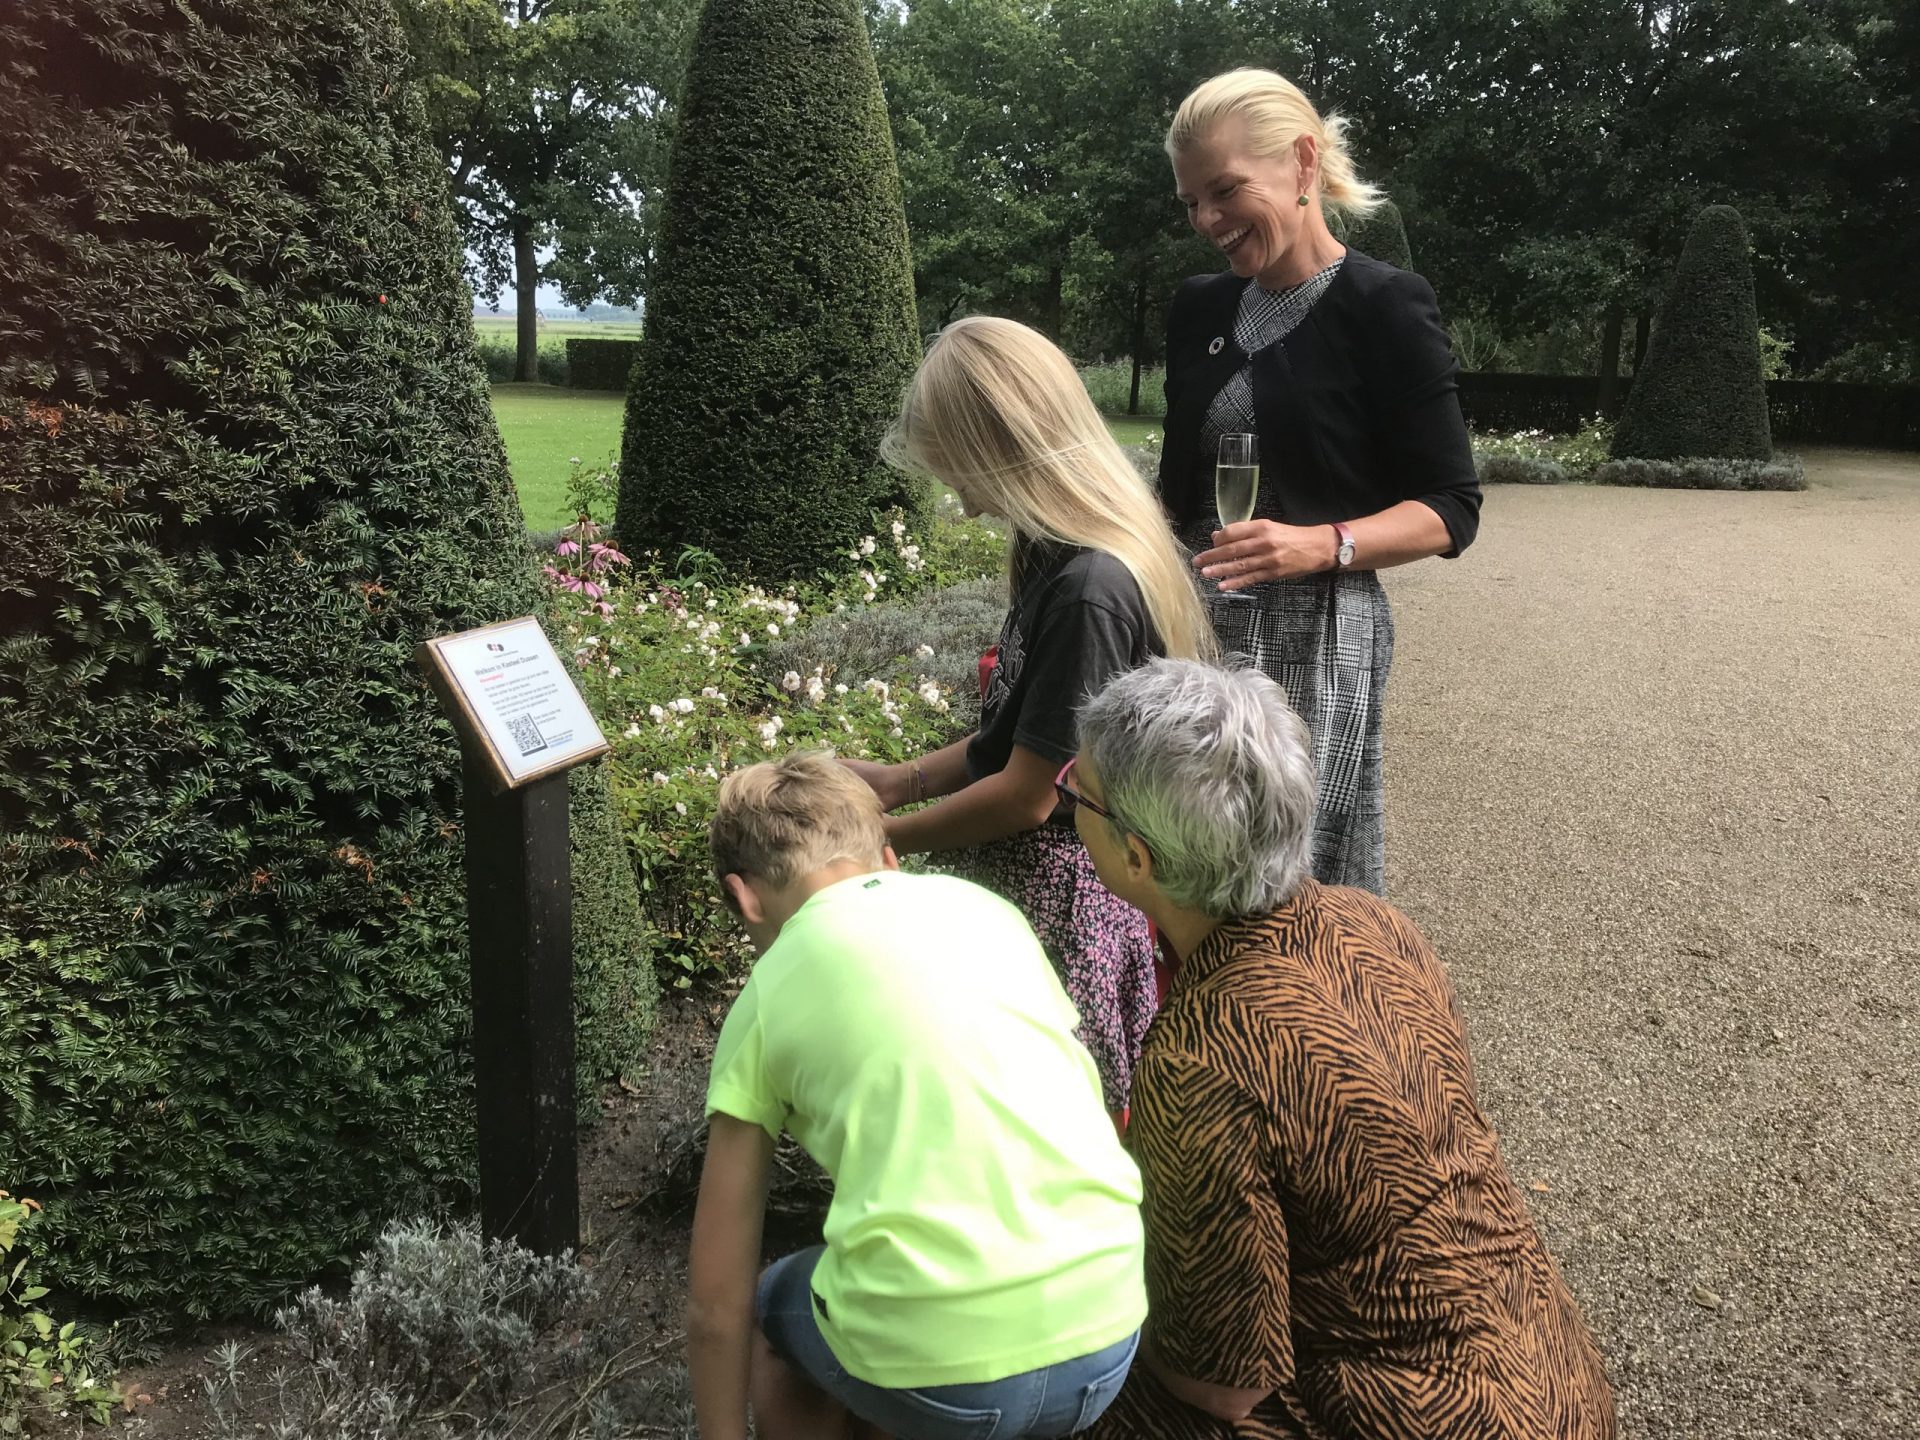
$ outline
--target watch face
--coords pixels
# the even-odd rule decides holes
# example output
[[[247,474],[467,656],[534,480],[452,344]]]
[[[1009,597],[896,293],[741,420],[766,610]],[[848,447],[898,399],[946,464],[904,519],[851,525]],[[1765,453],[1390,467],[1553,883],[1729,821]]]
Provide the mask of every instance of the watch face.
[[[1350,564],[1353,558],[1355,549],[1354,544],[1351,540],[1341,542],[1337,552],[1338,563],[1344,566]]]

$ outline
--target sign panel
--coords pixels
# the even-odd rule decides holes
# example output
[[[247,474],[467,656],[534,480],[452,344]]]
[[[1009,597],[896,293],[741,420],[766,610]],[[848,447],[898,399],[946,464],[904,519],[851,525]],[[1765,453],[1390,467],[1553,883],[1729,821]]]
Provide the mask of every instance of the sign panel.
[[[421,647],[421,659],[444,696],[451,702],[456,722],[491,759],[497,789],[511,789],[603,754],[610,748],[539,622],[530,616],[430,640]]]

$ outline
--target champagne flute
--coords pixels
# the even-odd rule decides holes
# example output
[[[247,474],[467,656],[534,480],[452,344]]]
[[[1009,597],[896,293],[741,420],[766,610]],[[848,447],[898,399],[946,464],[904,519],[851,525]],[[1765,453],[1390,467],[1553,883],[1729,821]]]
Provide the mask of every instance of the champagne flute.
[[[1243,433],[1222,435],[1219,444],[1215,480],[1216,511],[1223,526],[1249,521],[1255,511],[1259,480],[1256,435]],[[1244,591],[1215,590],[1222,599],[1241,600],[1252,598]]]

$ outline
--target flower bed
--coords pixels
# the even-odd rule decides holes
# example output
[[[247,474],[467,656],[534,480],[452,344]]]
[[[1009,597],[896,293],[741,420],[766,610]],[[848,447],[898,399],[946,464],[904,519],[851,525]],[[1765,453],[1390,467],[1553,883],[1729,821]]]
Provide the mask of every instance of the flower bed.
[[[1598,468],[1610,458],[1612,423],[1600,418],[1587,419],[1575,435],[1556,435],[1537,429],[1473,436],[1473,454],[1481,483],[1542,484],[1591,483]]]
[[[629,558],[606,542],[590,519],[563,530],[548,568],[561,633],[572,640],[586,698],[613,746],[608,777],[636,870],[656,967],[682,987],[697,975],[727,970],[739,959],[737,929],[710,875],[706,836],[718,783],[726,772],[790,748],[829,745],[842,754],[892,762],[937,746],[965,731],[967,706],[956,716],[954,659],[923,642],[891,657],[867,651],[856,664],[837,659],[836,630],[886,613],[877,633],[900,634],[902,609],[925,614],[934,633],[943,590],[957,586],[977,627],[982,579],[1003,573],[1003,540],[988,527],[960,519],[948,505],[923,537],[910,534],[900,517],[889,517],[849,555],[844,573],[776,592],[732,581],[713,557],[689,550],[671,565],[658,554]],[[968,669],[978,652],[976,627],[966,637]]]

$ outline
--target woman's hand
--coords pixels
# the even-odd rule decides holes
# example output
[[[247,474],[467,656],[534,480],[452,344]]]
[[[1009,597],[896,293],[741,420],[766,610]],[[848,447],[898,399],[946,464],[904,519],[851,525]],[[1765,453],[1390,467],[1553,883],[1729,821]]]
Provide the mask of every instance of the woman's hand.
[[[879,799],[884,811],[891,812],[909,802],[909,765],[884,765],[876,762],[842,757],[839,762],[869,786]]]
[[[1192,564],[1208,579],[1217,581],[1222,591],[1236,591],[1258,583],[1318,573],[1334,567],[1338,541],[1331,525],[1295,526],[1269,520],[1260,519],[1231,524],[1213,533],[1213,548],[1194,556]]]

